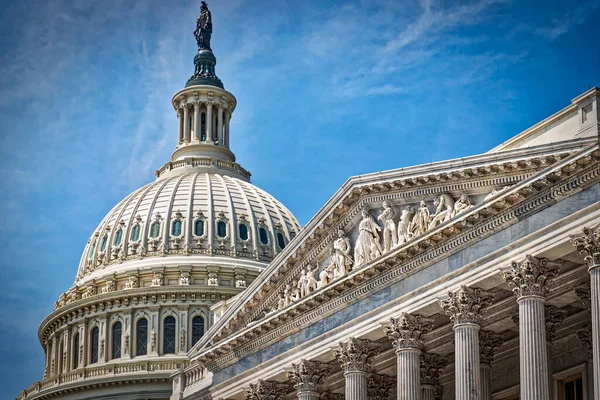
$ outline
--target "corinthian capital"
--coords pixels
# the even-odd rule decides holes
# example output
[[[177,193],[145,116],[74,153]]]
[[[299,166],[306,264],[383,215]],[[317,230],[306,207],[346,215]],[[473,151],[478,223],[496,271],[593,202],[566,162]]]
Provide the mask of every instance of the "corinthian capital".
[[[246,390],[246,400],[279,400],[285,398],[288,390],[288,385],[281,383],[272,381],[268,381],[258,380],[258,382],[254,384],[250,384],[250,388]]]
[[[483,318],[482,314],[492,302],[493,295],[478,288],[471,288],[466,286],[463,286],[455,293],[450,292],[448,300],[440,300],[440,305],[455,325],[463,323],[469,323],[480,324]]]
[[[396,384],[396,378],[387,375],[373,374],[369,374],[367,381],[367,396],[369,400],[389,400],[394,391]]]
[[[420,362],[420,377],[422,385],[426,385],[439,386],[439,379],[441,374],[448,364],[448,360],[440,355],[432,353],[428,354],[426,353],[421,356]]]
[[[558,264],[552,263],[546,258],[537,258],[527,254],[524,259],[519,262],[512,262],[510,269],[503,272],[503,277],[507,282],[509,286],[513,288],[514,294],[519,298],[527,296],[534,296],[545,297],[554,278],[558,275],[559,271]]]
[[[565,310],[561,310],[554,306],[546,306],[545,309],[546,338],[548,342],[552,342],[555,338],[556,334],[556,330],[562,323],[566,317],[567,313]]]
[[[292,364],[293,369],[287,372],[288,377],[294,384],[294,388],[299,392],[319,392],[325,379],[330,372],[330,368],[328,366],[316,361],[301,360],[300,364]]]
[[[576,287],[574,289],[576,294],[580,299],[583,305],[589,310],[591,309],[591,282],[589,281],[584,284]]]
[[[590,269],[595,268],[600,268],[600,225],[590,228],[584,227],[582,235],[579,235],[572,238],[572,243],[587,262]]]
[[[480,363],[485,364],[491,365],[497,349],[502,345],[504,341],[500,335],[494,332],[490,331],[485,331],[481,330],[479,335],[480,351]]]
[[[340,342],[338,347],[333,350],[334,355],[345,372],[352,372],[361,371],[365,372],[369,369],[372,358],[378,354],[380,349],[380,345],[366,340],[357,339],[352,337],[345,342]]]
[[[592,359],[592,325],[590,324],[583,329],[577,331],[577,335],[578,337],[581,341],[583,345],[584,349],[586,349],[589,359]]]
[[[426,334],[432,330],[432,320],[421,316],[403,313],[397,318],[390,318],[390,323],[383,328],[387,336],[391,339],[396,350],[411,348],[421,349],[423,345],[423,339]]]

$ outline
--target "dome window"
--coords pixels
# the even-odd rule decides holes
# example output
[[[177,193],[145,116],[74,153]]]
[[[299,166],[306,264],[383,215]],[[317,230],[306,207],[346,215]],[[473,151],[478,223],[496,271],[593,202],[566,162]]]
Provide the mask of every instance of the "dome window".
[[[133,227],[130,238],[131,240],[131,241],[135,242],[139,240],[141,227],[140,226],[139,224]]]
[[[285,239],[284,235],[280,232],[277,232],[277,240],[279,248],[283,250],[285,247],[286,246]]]
[[[200,219],[197,219],[194,224],[194,235],[199,237],[204,235],[204,221]]]
[[[195,316],[192,320],[192,346],[196,344],[204,334],[204,318],[201,316]]]
[[[172,224],[172,235],[176,237],[177,237],[181,236],[182,232],[182,222],[179,220],[175,220]]]
[[[121,322],[117,322],[113,325],[112,332],[112,359],[117,359],[121,357],[121,345],[122,327]]]
[[[123,232],[122,228],[120,228],[116,233],[114,241],[114,246],[118,246],[121,244]]]
[[[90,363],[93,364],[98,362],[99,356],[99,329],[100,328],[96,327],[92,329],[90,338],[91,346]]]
[[[102,253],[106,248],[108,239],[108,235],[106,234],[105,234],[102,239],[100,250]]]
[[[249,236],[248,232],[248,228],[246,224],[241,223],[240,225],[239,223],[239,235],[241,240],[246,241],[248,240]]]
[[[174,317],[169,316],[164,319],[163,326],[163,354],[175,354],[175,340],[176,322]]]
[[[148,323],[147,319],[143,318],[138,320],[136,326],[136,356],[147,355],[147,345],[148,327]]]
[[[217,224],[217,236],[221,238],[225,238],[227,235],[227,227],[225,222],[223,221],[218,221]]]
[[[94,239],[94,240],[89,252],[88,259],[91,260],[93,259],[97,243],[97,239]]]
[[[260,242],[264,245],[268,245],[269,241],[268,238],[268,234],[265,228],[264,227],[260,227],[259,230],[259,236]]]
[[[160,222],[158,221],[156,221],[152,223],[150,231],[150,237],[153,238],[158,238],[160,234]]]

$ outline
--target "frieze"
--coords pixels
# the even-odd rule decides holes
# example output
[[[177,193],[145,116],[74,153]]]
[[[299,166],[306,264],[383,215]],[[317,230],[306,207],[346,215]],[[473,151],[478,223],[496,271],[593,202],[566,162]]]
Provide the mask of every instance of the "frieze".
[[[517,215],[534,210],[538,211],[552,203],[553,196],[558,194],[562,196],[582,189],[600,176],[600,171],[596,162],[589,164],[597,159],[596,154],[590,162],[577,163],[578,156],[562,162],[557,167],[545,172],[546,175],[569,169],[573,174],[562,174],[560,182],[553,178],[553,186],[532,185],[537,181],[537,176],[510,190],[497,194],[495,198],[473,208],[447,226],[435,228],[442,232],[431,232],[369,264],[355,271],[320,291],[313,292],[290,308],[280,311],[258,323],[252,324],[220,345],[217,339],[217,344],[199,359],[213,370],[219,370],[245,354],[263,348],[284,336],[291,330],[310,325],[311,321],[329,315],[362,297],[401,279],[419,267],[423,267],[466,247],[475,240],[479,240],[490,235],[500,227],[505,227],[517,221]],[[235,356],[226,349],[236,345]],[[474,222],[468,222],[475,215],[480,215]],[[575,169],[566,168],[571,164],[575,165]],[[595,150],[590,148],[588,154]],[[497,203],[505,204],[500,207]]]

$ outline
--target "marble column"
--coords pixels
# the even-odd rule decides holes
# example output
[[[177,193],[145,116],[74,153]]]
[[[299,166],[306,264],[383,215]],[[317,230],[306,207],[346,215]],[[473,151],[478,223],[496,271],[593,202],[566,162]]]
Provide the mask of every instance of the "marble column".
[[[393,397],[395,387],[395,383],[396,379],[394,377],[382,374],[372,374],[374,373],[368,375],[367,380],[367,400],[388,400]]]
[[[179,144],[183,143],[183,125],[184,127],[183,120],[183,113],[181,108],[178,108],[177,110],[178,124],[178,138]]]
[[[333,354],[340,364],[344,372],[345,382],[345,400],[367,400],[367,374],[373,357],[379,353],[380,345],[372,342],[351,337],[351,338],[344,342],[340,342],[338,347],[333,350]]]
[[[302,359],[299,364],[292,364],[292,370],[287,371],[288,378],[294,383],[294,387],[297,391],[297,398],[300,400],[319,400],[322,386],[326,377],[330,372],[330,368],[325,364],[315,361],[310,361]]]
[[[183,138],[185,143],[189,143],[190,139],[190,131],[189,114],[189,110],[187,105],[184,105],[183,112]]]
[[[440,355],[431,353],[432,354],[423,353],[421,357],[420,370],[421,392],[421,400],[437,400],[441,399],[442,393],[442,388],[439,381],[441,374],[448,364],[448,360]]]
[[[231,114],[231,110],[228,110],[225,116],[225,128],[224,145],[227,147],[229,147],[229,134],[230,124]]]
[[[554,399],[553,393],[554,385],[553,370],[552,363],[553,359],[552,352],[553,342],[556,336],[556,330],[562,323],[566,317],[567,312],[551,305],[546,305],[545,308],[546,341],[546,347],[548,363],[549,394],[550,399]]]
[[[384,327],[387,336],[393,341],[393,345],[397,356],[397,398],[404,400],[420,400],[421,394],[420,371],[420,358],[423,345],[424,336],[432,330],[432,320],[423,317],[419,315],[413,315],[404,313],[398,318],[390,318],[390,323]]]
[[[205,105],[207,105],[206,124],[206,142],[210,142],[212,141],[213,133],[213,106],[212,102],[209,102]]]
[[[198,102],[195,102],[194,105],[193,126],[193,140],[200,140],[200,106]]]
[[[591,324],[592,328],[591,332],[593,373],[594,395],[594,400],[600,400],[600,224],[590,228],[584,228],[582,234],[572,239],[573,244],[581,255],[583,255],[588,267],[588,271],[590,275],[590,302]]]
[[[250,385],[250,386],[245,392],[245,396],[246,400],[268,400],[283,399],[286,397],[288,388],[287,384],[271,381],[258,380],[258,382]]]
[[[503,344],[503,340],[501,336],[491,331],[482,331],[480,333],[480,364],[481,386],[481,400],[492,400],[492,390],[491,371],[491,367],[496,350]]]
[[[535,257],[528,255],[519,262],[513,262],[510,269],[503,272],[503,276],[517,297],[519,309],[520,378],[520,400],[550,400],[546,340],[545,301],[548,287],[559,272],[556,264],[550,263],[548,259]]]
[[[492,302],[492,295],[480,289],[463,286],[458,291],[449,293],[449,299],[440,301],[440,305],[449,316],[451,321],[454,325],[455,339],[455,380],[456,400],[481,400],[481,387],[479,341],[479,330],[483,318],[482,314]]]

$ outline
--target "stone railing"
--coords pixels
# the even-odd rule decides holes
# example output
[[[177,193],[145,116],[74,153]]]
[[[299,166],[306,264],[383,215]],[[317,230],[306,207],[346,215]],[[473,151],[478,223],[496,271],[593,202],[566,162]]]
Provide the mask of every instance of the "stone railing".
[[[159,177],[165,173],[179,168],[192,167],[210,167],[218,169],[221,169],[237,173],[247,180],[250,179],[251,174],[237,163],[222,160],[215,158],[202,158],[198,157],[196,158],[188,158],[181,160],[168,162],[155,172],[155,176]]]
[[[168,376],[175,371],[179,370],[182,364],[187,364],[187,362],[172,360],[166,361],[157,361],[135,362],[112,364],[82,368],[37,382],[22,392],[16,399],[21,400],[37,397],[34,396],[49,389],[55,388],[65,384],[76,382],[81,382],[114,376],[120,376],[128,374],[137,374],[141,373],[150,374],[164,374]]]
[[[206,376],[206,369],[201,365],[197,365],[188,370],[184,371],[184,389],[186,389],[194,386],[204,379]]]

